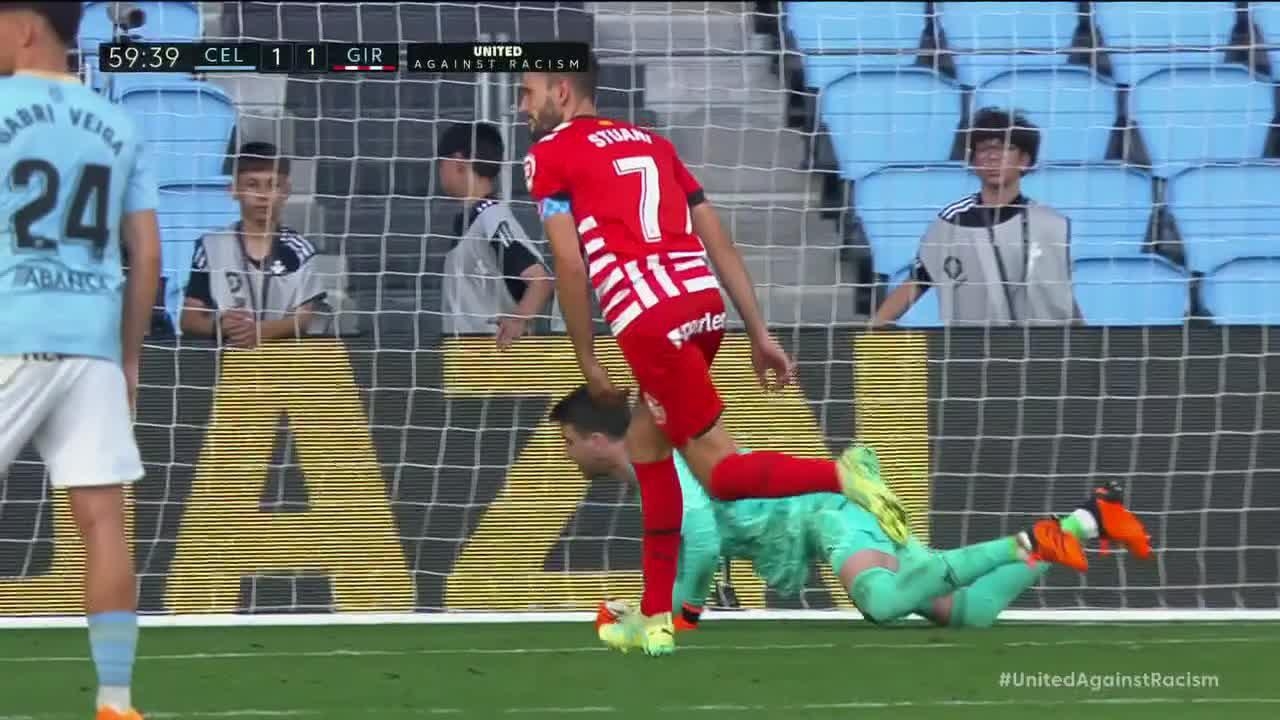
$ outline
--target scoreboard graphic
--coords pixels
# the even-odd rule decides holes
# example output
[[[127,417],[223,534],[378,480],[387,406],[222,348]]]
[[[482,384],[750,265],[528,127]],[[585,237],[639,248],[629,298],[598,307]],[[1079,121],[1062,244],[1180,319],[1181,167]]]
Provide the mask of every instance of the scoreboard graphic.
[[[106,73],[155,72],[190,73],[261,73],[306,74],[341,72],[513,73],[522,72],[578,72],[588,69],[589,49],[586,43],[552,42],[509,43],[421,43],[405,45],[376,43],[372,44],[262,42],[248,43],[148,43],[116,42],[102,44],[99,49],[99,70]]]

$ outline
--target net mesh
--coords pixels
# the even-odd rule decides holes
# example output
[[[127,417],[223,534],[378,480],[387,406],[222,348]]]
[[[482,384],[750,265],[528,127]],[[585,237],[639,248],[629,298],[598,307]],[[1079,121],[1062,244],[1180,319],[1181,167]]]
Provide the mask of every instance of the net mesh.
[[[726,421],[744,446],[828,457],[856,436],[879,447],[887,477],[913,509],[916,532],[943,548],[1009,534],[1042,514],[1068,512],[1099,479],[1118,479],[1154,534],[1156,561],[1095,555],[1087,577],[1056,571],[1018,602],[1025,608],[1276,608],[1280,581],[1280,409],[1276,334],[1280,277],[1273,241],[1280,210],[1274,198],[1276,3],[569,3],[244,3],[133,3],[150,14],[132,33],[149,40],[192,31],[207,40],[401,43],[468,40],[586,40],[602,59],[600,114],[644,124],[672,139],[717,206],[746,259],[769,324],[800,362],[799,385],[776,397],[754,389],[745,338],[730,337],[714,372],[729,405]],[[496,352],[492,336],[451,336],[440,311],[449,253],[458,248],[460,204],[439,187],[437,141],[451,125],[481,120],[497,123],[508,145],[497,191],[539,247],[541,233],[519,173],[529,133],[514,111],[513,77],[370,73],[342,75],[92,76],[89,81],[137,110],[161,175],[166,298],[146,355],[138,432],[148,475],[134,490],[133,526],[144,613],[191,613],[589,609],[602,597],[639,595],[639,519],[635,491],[619,481],[583,478],[567,461],[546,410],[579,380],[572,349],[547,316],[509,352]],[[939,326],[938,291],[925,294],[892,331],[864,332],[864,323],[907,276],[924,232],[940,210],[979,188],[964,164],[968,121],[984,106],[1021,109],[1041,130],[1040,167],[1024,180],[1024,194],[1071,219],[1075,296],[1085,327]],[[330,302],[309,339],[236,354],[174,333],[196,238],[239,214],[227,191],[228,145],[254,140],[274,142],[291,161],[292,191],[282,219],[316,247]],[[37,458],[25,453],[0,486],[0,615],[77,614],[80,548],[62,497],[47,490]],[[800,598],[778,598],[736,562],[728,576],[742,607],[849,608],[831,573],[818,570]],[[600,355],[619,377],[627,373],[608,338],[600,338]],[[88,3],[87,30],[114,3]]]

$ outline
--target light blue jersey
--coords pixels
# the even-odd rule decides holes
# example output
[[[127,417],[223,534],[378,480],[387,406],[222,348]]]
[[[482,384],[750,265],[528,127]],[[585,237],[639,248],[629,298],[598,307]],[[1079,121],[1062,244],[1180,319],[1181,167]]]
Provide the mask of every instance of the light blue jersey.
[[[143,156],[142,137],[132,118],[125,111],[72,78],[20,73],[0,81],[0,266],[0,356],[40,353],[95,357],[119,363],[121,356],[121,322],[124,279],[121,264],[121,222],[126,214],[157,208],[158,192],[154,177]]]

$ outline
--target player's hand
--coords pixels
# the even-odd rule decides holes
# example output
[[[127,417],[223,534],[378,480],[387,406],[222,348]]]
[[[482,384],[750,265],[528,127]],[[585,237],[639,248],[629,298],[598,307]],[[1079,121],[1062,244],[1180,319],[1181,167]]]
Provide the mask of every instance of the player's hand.
[[[516,316],[503,316],[497,321],[498,327],[496,338],[498,350],[508,350],[516,340],[528,333],[528,318]]]
[[[588,391],[593,400],[599,403],[608,405],[625,404],[629,394],[629,390],[617,388],[613,383],[607,371],[597,363],[589,366],[585,373]]]
[[[765,339],[752,345],[752,362],[759,384],[767,390],[779,390],[793,383],[796,365],[772,336]],[[769,383],[771,371],[773,375],[773,384]]]

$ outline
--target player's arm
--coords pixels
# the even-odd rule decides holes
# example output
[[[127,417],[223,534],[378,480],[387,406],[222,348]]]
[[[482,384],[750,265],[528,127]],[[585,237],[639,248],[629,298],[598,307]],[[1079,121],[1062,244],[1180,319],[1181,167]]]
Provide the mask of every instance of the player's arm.
[[[136,391],[143,341],[150,326],[153,305],[159,289],[161,269],[160,233],[156,211],[158,204],[158,184],[151,169],[143,145],[138,145],[125,189],[121,227],[125,247],[130,261],[126,283],[122,321],[122,361],[132,402]]]
[[[536,204],[551,250],[555,275],[555,287],[565,326],[571,340],[579,366],[590,386],[606,375],[595,357],[589,279],[570,205],[569,183],[555,149],[544,139],[531,148],[524,161],[524,172],[527,186]]]
[[[734,306],[742,320],[749,336],[754,341],[769,337],[768,329],[756,297],[753,283],[741,254],[725,230],[714,207],[704,198],[690,209],[694,233],[702,239],[709,258]]]
[[[160,233],[156,213],[154,208],[127,213],[121,224],[129,258],[129,266],[126,284],[122,322],[122,339],[124,367],[136,369],[140,360],[143,341],[150,326],[153,306],[159,290],[161,267]]]
[[[579,366],[585,376],[589,378],[600,366],[595,355],[591,312],[589,276],[580,249],[580,242],[568,201],[560,198],[548,198],[540,203],[540,212],[554,261],[556,290],[566,328],[572,343]]]
[[[707,199],[704,190],[681,160],[674,147],[668,144],[677,178],[688,199],[693,232],[702,240],[710,261],[753,342],[763,341],[770,336],[755,294],[754,287],[742,255],[727,233],[719,219],[717,211]]]
[[[931,286],[931,277],[918,256],[906,280],[889,294],[876,310],[872,320],[872,327],[878,327],[892,325],[915,304],[918,300]]]

